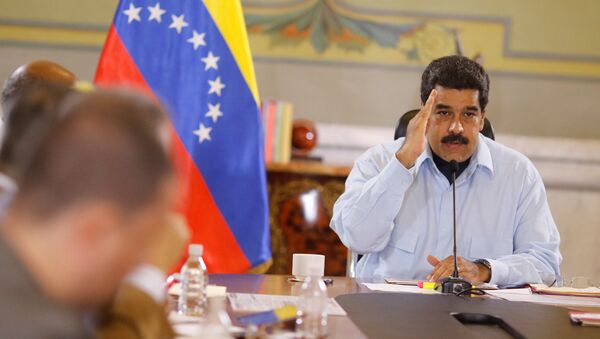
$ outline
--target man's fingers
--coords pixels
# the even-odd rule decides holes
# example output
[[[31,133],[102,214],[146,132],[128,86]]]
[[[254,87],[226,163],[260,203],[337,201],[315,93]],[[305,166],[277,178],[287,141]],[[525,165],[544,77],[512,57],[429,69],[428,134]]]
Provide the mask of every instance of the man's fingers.
[[[437,281],[441,277],[448,276],[452,274],[454,268],[453,263],[453,257],[449,256],[440,261],[436,257],[432,256],[428,256],[427,260],[433,259],[437,259],[439,263],[436,266],[432,271],[427,277],[427,280],[432,281]]]
[[[444,270],[443,266],[445,265],[443,263],[439,263],[441,264],[436,265],[432,271],[427,277],[427,280],[431,281],[435,281],[434,277],[438,276],[440,271]]]
[[[442,262],[445,264],[441,267],[444,268],[438,272],[438,277],[434,280],[436,281],[441,278],[446,277],[452,275],[452,274],[454,270],[454,261],[452,256],[447,256]]]
[[[419,113],[414,116],[409,123],[418,124],[426,124],[432,111],[437,96],[437,92],[434,88],[434,90],[432,90],[426,102],[422,107]]]
[[[443,265],[440,270],[436,271],[436,272],[432,277],[432,281],[434,281],[436,282],[441,278],[449,276],[452,274],[453,269],[447,265]]]
[[[428,255],[426,259],[430,265],[434,266],[431,273],[427,276],[427,280],[431,280],[431,279],[437,270],[441,269],[442,261],[441,261],[436,257],[432,255]]]
[[[437,96],[437,90],[433,89],[430,94],[422,110],[421,111],[423,115],[424,118],[428,119],[433,109]]]
[[[428,280],[431,281],[437,281],[439,277],[443,275],[443,274],[448,268],[448,264],[444,261],[441,262],[436,266],[432,272],[428,277]]]
[[[430,255],[428,255],[427,258],[428,263],[433,266],[435,266],[439,264],[440,262],[440,260],[434,256]]]
[[[430,275],[428,280],[430,281],[437,282],[438,279],[440,275],[444,269],[443,266],[439,266],[441,267],[436,268]]]

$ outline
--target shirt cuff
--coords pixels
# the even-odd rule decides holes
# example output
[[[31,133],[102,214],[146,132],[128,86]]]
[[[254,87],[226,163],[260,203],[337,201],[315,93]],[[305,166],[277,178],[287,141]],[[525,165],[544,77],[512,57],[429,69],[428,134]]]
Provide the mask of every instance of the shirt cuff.
[[[152,265],[148,264],[141,264],[134,268],[125,278],[125,282],[147,294],[159,304],[164,303],[166,298],[165,293],[165,286],[166,276],[163,271]]]
[[[507,278],[509,273],[509,268],[507,264],[503,262],[494,259],[484,258],[490,263],[491,269],[491,274],[489,284],[494,284],[499,286],[506,285]]]
[[[405,168],[395,156],[393,156],[388,163],[380,173],[379,176],[380,179],[379,184],[381,189],[396,195],[403,195],[414,179],[411,171]]]

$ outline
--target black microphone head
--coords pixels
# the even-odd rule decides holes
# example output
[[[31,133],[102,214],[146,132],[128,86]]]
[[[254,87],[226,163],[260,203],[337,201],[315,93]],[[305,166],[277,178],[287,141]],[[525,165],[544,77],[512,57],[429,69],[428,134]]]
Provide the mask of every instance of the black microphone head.
[[[456,171],[457,173],[459,169],[459,165],[457,161],[456,160],[452,160],[449,162],[452,172],[456,173]]]

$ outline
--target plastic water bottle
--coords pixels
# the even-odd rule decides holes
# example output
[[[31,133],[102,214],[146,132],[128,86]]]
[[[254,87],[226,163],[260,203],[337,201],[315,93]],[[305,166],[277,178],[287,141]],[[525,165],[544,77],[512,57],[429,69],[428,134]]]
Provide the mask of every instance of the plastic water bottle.
[[[180,278],[181,287],[181,291],[178,302],[178,313],[189,316],[202,316],[206,308],[207,300],[207,296],[206,292],[207,288],[208,278],[206,266],[202,258],[203,250],[203,246],[199,244],[190,244],[188,248],[188,257],[187,261],[181,270]]]
[[[326,287],[321,277],[314,277],[307,277],[304,282],[299,296],[298,309],[297,314],[296,329],[302,338],[311,338],[309,339],[323,338],[327,336],[327,307],[328,299]]]

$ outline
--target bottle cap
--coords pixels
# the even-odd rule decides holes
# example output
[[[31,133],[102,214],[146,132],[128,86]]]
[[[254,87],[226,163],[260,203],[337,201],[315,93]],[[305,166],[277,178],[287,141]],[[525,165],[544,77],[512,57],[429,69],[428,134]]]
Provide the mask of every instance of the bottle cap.
[[[203,254],[203,245],[199,244],[190,244],[188,248],[188,255],[191,256],[202,256]]]

